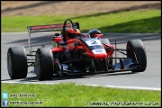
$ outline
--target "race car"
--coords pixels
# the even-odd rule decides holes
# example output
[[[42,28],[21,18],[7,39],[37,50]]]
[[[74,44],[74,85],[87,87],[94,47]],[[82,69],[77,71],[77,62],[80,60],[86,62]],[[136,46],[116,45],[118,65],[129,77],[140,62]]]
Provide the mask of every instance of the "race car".
[[[146,70],[147,64],[147,58],[145,48],[141,40],[139,39],[129,40],[126,45],[126,49],[116,48],[116,41],[114,45],[110,44],[109,39],[104,37],[100,30],[94,29],[91,30],[87,33],[80,33],[80,27],[78,22],[73,22],[69,19],[66,19],[63,24],[53,24],[47,25],[29,26],[27,27],[29,36],[28,40],[29,46],[29,52],[28,55],[24,47],[9,47],[7,54],[7,65],[8,73],[11,79],[15,79],[26,78],[28,73],[28,67],[33,67],[32,71],[36,76],[38,80],[50,80],[54,77],[64,78],[64,75],[76,75],[97,74],[102,73],[119,72],[123,71],[142,72]],[[60,33],[56,32],[52,38],[53,44],[52,48],[46,47],[40,47],[36,50],[32,50],[31,43],[31,33],[38,32],[45,32],[48,31],[60,31]],[[116,52],[123,54],[126,57],[118,57]],[[34,57],[34,59],[27,59],[30,57]]]

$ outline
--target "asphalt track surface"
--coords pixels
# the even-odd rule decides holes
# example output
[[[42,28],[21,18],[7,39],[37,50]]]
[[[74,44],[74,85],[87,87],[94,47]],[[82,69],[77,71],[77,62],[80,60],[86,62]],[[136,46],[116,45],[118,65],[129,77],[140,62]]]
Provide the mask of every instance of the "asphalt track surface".
[[[120,88],[133,89],[146,89],[157,90],[161,90],[161,34],[149,33],[137,33],[133,34],[129,33],[105,33],[104,36],[110,40],[110,43],[114,45],[115,39],[117,43],[117,48],[125,48],[126,46],[127,41],[131,39],[140,39],[142,40],[146,50],[147,56],[147,67],[145,71],[143,72],[135,73],[133,74],[129,71],[126,72],[108,73],[94,75],[90,75],[75,77],[74,76],[70,77],[66,77],[65,79],[61,79],[53,78],[52,80],[48,81],[38,81],[35,74],[29,72],[27,76],[27,78],[21,79],[11,80],[7,72],[7,61],[6,63],[7,55],[7,51],[9,47],[16,46],[23,46],[25,47],[27,52],[28,52],[28,33],[26,32],[22,32],[18,33],[1,33],[1,84],[2,82],[11,83],[21,83],[25,84],[32,83],[43,84],[41,83],[48,84],[55,84],[60,83],[73,82],[78,84],[82,84],[96,86],[100,85],[101,86]],[[47,33],[38,33],[32,34],[32,43],[35,48],[37,48],[44,44],[47,48],[52,46],[52,40],[53,33],[49,33],[45,32]],[[32,70],[30,67],[28,71]]]

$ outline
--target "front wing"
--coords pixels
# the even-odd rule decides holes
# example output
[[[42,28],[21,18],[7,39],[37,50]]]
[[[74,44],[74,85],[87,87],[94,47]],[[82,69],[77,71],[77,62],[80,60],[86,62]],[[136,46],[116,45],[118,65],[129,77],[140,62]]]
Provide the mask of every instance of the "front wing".
[[[88,70],[83,71],[81,68],[73,66],[72,64],[77,62],[75,61],[79,62],[79,60],[68,61],[57,64],[59,65],[59,73],[63,74],[74,75],[88,74],[92,74],[107,73],[119,72],[126,71],[130,71],[134,69],[139,68],[139,64],[134,60],[130,58],[124,58],[124,60],[121,59],[123,58],[119,58],[120,62],[116,63],[113,66],[112,64],[112,68],[108,68],[108,65],[107,68],[103,68],[102,70],[98,70],[100,71],[95,70],[92,72],[91,72]]]

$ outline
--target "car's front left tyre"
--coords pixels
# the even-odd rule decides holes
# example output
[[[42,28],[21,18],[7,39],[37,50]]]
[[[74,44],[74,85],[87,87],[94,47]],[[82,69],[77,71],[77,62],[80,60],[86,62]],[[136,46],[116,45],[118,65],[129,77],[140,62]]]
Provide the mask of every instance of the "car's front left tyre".
[[[126,49],[127,51],[127,56],[128,58],[132,58],[133,60],[137,61],[137,62],[139,66],[138,68],[132,70],[132,72],[141,72],[145,71],[145,70],[147,66],[147,58],[145,49],[143,44],[141,40],[139,39],[135,39],[133,40],[129,40],[127,43]]]

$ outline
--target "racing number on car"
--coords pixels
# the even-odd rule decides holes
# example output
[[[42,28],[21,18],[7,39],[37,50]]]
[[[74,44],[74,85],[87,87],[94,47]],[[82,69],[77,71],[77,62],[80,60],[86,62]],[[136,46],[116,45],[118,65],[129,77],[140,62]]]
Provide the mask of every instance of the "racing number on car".
[[[98,40],[87,40],[86,42],[88,46],[101,45],[102,45],[100,41]]]
[[[92,41],[91,44],[99,44],[95,41]]]

